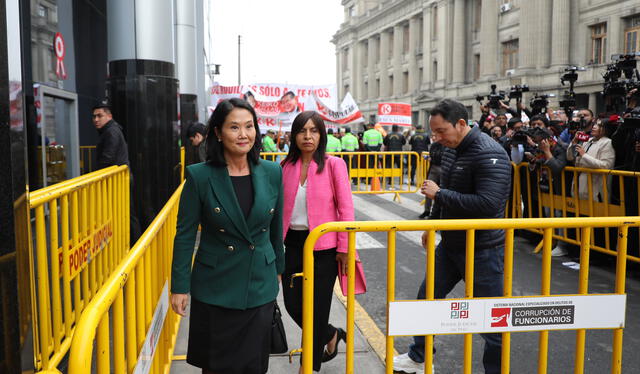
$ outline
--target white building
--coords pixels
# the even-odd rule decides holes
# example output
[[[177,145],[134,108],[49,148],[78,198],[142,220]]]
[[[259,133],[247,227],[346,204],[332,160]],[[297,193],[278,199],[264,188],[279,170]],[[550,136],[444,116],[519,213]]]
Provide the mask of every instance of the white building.
[[[331,41],[336,45],[337,81],[340,97],[350,90],[366,119],[373,122],[378,102],[403,102],[412,104],[414,124],[424,124],[428,110],[442,98],[454,98],[463,102],[477,120],[480,114],[475,95],[488,95],[491,84],[496,84],[501,91],[517,84],[528,84],[532,91],[524,96],[526,104],[534,93],[557,95],[550,103],[554,107],[567,88],[560,85],[560,76],[568,65],[585,67],[587,71],[580,71],[576,89],[578,105],[602,112],[605,106],[602,96],[602,75],[613,54],[640,52],[640,0],[342,0],[345,19]]]

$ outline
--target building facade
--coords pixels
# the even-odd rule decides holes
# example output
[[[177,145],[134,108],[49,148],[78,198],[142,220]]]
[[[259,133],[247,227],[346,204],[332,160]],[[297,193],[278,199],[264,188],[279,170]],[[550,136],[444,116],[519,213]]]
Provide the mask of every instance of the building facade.
[[[337,81],[340,96],[351,91],[367,121],[374,121],[378,102],[402,102],[412,104],[413,124],[425,124],[428,110],[443,98],[454,98],[464,103],[473,119],[480,116],[479,104],[475,99],[477,95],[488,95],[491,83],[508,93],[510,86],[527,84],[531,91],[523,96],[526,104],[534,94],[555,94],[549,101],[555,107],[568,87],[560,85],[560,77],[568,66],[583,67],[575,87],[577,105],[603,113],[605,104],[601,94],[603,81],[602,75],[613,54],[640,52],[640,3],[636,0],[342,0],[345,19],[331,41],[336,45]]]

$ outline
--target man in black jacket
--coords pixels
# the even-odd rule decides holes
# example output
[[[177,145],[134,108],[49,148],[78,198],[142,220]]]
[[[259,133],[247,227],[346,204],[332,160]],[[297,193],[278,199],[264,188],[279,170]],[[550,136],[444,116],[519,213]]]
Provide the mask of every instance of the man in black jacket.
[[[418,166],[418,162],[422,157],[422,152],[425,152],[429,150],[430,140],[429,136],[424,130],[422,126],[418,125],[416,128],[416,132],[411,136],[410,140],[411,150],[419,154],[418,159],[410,156],[411,176],[410,174],[412,186],[415,181],[415,176],[416,170]]]
[[[402,133],[400,133],[398,125],[392,125],[392,132],[385,136],[383,140],[383,143],[385,147],[385,151],[390,152],[401,152],[403,147],[406,143],[406,139]],[[401,155],[385,155],[385,168],[391,169],[392,168],[400,168],[401,160]],[[388,177],[387,180],[387,185],[390,186],[392,185],[392,178]]]
[[[503,147],[477,128],[471,129],[465,120],[468,116],[464,105],[446,98],[431,110],[430,125],[436,141],[445,147],[442,157],[440,184],[426,179],[421,192],[435,202],[429,219],[448,219],[503,218],[511,184],[511,167],[508,155]],[[474,284],[474,297],[503,297],[503,263],[505,234],[502,229],[475,231]],[[443,299],[465,275],[466,235],[464,231],[443,231],[435,255],[435,299]],[[425,348],[425,336],[416,336],[409,352],[394,358],[394,370],[409,373],[422,373]],[[486,374],[501,373],[501,334],[481,334],[485,341],[483,362]],[[424,280],[418,292],[419,300],[426,297]],[[426,231],[423,237],[423,246],[426,241]]]
[[[93,108],[92,119],[93,123],[99,134],[99,140],[96,148],[97,162],[98,168],[100,169],[115,165],[129,165],[128,152],[127,144],[122,133],[122,128],[118,123],[113,120],[110,107],[101,103]]]

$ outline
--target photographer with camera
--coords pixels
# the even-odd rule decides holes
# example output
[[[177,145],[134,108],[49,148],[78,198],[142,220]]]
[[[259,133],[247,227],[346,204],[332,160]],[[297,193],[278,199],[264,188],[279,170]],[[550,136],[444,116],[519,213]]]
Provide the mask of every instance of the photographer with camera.
[[[594,116],[593,111],[587,108],[582,108],[577,111],[577,115],[573,116],[567,127],[565,129],[560,135],[560,139],[563,143],[570,144],[573,138],[578,131],[583,132],[586,136],[587,140],[592,127],[594,122]],[[582,141],[587,141],[583,139]]]

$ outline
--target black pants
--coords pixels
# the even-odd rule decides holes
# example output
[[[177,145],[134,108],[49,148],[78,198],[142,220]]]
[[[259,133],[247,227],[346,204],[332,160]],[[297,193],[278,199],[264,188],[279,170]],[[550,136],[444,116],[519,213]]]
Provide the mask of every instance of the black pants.
[[[314,252],[314,314],[313,339],[314,343],[313,350],[313,371],[320,371],[322,356],[326,344],[332,339],[336,332],[336,328],[328,323],[332,298],[333,288],[337,275],[336,248]],[[302,272],[303,262],[302,252],[304,243],[309,231],[299,231],[289,230],[285,242],[285,270],[282,277],[285,308],[296,324],[302,328],[302,278],[298,277],[293,280],[293,288],[291,288],[291,276],[295,273]]]

